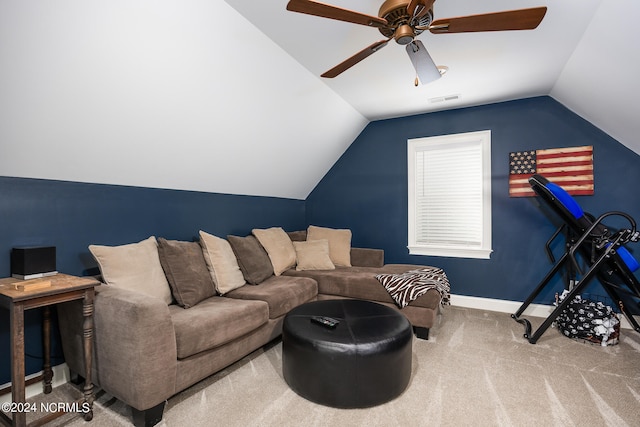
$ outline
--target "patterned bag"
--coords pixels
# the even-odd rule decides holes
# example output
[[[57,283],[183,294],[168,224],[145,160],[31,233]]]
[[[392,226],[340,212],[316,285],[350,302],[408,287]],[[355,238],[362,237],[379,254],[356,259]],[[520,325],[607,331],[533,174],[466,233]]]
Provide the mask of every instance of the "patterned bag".
[[[617,344],[620,331],[620,323],[617,315],[611,307],[601,302],[596,302],[588,299],[584,299],[578,295],[569,303],[556,319],[556,324],[560,332],[569,338],[583,340],[604,346]],[[558,300],[562,301],[568,292],[565,290]]]

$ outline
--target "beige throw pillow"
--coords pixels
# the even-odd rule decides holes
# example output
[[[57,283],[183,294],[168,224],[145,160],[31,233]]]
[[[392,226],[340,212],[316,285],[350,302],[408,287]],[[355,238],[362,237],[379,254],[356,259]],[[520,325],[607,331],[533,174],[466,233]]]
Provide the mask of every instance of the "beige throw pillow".
[[[90,245],[89,250],[97,261],[104,281],[109,285],[127,289],[161,299],[169,305],[173,300],[170,287],[160,262],[156,238],[152,236],[140,242],[118,246],[110,246]]]
[[[316,240],[327,239],[329,243],[329,255],[331,260],[335,266],[342,266],[351,267],[350,255],[352,234],[350,229],[335,229],[320,227],[310,225],[307,230],[307,241]]]
[[[335,267],[329,256],[329,245],[328,240],[324,239],[319,240],[307,241],[294,241],[293,244],[296,251],[297,261],[296,270],[300,271],[305,270],[333,270]]]
[[[215,286],[218,293],[222,295],[232,290],[240,287],[246,284],[234,253],[228,241],[200,230],[199,232],[200,240],[205,260]]]
[[[279,227],[274,227],[267,229],[253,229],[252,233],[258,240],[265,249],[270,259],[276,276],[280,275],[285,271],[296,265],[296,253],[291,240],[285,231]]]

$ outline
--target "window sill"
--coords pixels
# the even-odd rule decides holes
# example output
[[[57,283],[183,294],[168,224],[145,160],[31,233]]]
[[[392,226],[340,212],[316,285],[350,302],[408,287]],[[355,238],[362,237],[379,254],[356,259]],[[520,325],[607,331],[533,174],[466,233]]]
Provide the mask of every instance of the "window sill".
[[[494,251],[490,249],[460,248],[440,247],[410,246],[408,246],[409,254],[413,255],[430,256],[465,258],[484,259],[490,259],[490,254]]]

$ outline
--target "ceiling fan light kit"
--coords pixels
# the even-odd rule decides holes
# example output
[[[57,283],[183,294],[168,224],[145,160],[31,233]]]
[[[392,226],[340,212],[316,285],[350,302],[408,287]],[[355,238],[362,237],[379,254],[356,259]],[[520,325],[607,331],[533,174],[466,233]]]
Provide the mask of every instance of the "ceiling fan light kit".
[[[425,84],[435,81],[441,77],[440,71],[435,64],[424,46],[420,40],[414,40],[406,46],[406,50],[415,69],[420,82],[420,83]]]
[[[287,5],[287,10],[295,12],[377,28],[386,39],[372,44],[321,75],[322,77],[333,78],[350,68],[385,46],[393,38],[399,45],[404,45],[419,78],[420,82],[424,84],[438,79],[449,68],[442,66],[436,66],[423,44],[416,37],[426,30],[433,34],[444,34],[474,32],[529,30],[537,28],[546,13],[547,7],[538,7],[434,20],[433,6],[436,0],[385,0],[380,7],[377,16],[369,15],[335,6],[310,0],[290,0]]]

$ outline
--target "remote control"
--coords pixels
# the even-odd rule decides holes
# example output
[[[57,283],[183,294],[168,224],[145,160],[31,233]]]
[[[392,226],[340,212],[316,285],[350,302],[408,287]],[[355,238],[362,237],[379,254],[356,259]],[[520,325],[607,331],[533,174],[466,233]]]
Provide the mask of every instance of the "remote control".
[[[316,323],[325,327],[333,329],[334,328],[339,324],[339,321],[336,319],[324,316],[313,316],[310,318],[312,322]]]

